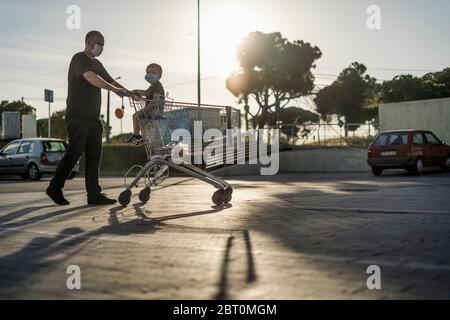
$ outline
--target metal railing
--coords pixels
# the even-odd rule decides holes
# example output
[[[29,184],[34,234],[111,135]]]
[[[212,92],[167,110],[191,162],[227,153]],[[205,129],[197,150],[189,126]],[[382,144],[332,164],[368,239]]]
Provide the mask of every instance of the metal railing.
[[[291,124],[281,124],[278,126],[280,130],[280,144],[286,144],[296,146],[300,145],[321,146],[368,146],[378,132],[377,126],[373,122],[359,123],[335,123],[319,122],[321,123]]]

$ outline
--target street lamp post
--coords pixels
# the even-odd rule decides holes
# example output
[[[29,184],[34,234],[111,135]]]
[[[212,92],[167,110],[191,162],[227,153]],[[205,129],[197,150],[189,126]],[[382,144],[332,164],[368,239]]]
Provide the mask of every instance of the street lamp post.
[[[109,144],[110,142],[110,92],[108,89],[107,96],[107,113],[106,118],[107,116],[106,123],[106,144]],[[115,78],[114,81],[121,79],[120,75],[119,77]]]

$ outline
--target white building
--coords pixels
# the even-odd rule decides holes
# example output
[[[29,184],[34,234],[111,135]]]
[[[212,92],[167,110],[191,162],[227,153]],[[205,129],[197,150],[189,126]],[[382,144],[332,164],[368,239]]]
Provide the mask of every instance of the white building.
[[[445,141],[450,145],[450,98],[443,98],[441,99],[436,99],[413,101],[395,103],[381,104],[379,107],[379,117],[380,131],[408,129],[430,130],[437,135],[440,139]]]

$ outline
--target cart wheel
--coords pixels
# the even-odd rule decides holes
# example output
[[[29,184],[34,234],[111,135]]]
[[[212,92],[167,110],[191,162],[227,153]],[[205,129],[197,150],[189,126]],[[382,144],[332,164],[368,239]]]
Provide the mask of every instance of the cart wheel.
[[[215,191],[212,197],[212,201],[215,205],[219,205],[223,203],[224,197],[225,194],[224,189],[219,189]]]
[[[140,191],[139,196],[139,200],[144,203],[148,202],[148,201],[150,198],[151,191],[150,187],[146,187]]]
[[[120,194],[118,199],[119,203],[123,206],[127,206],[129,204],[131,197],[131,190],[127,190],[129,189],[125,190],[121,193]]]
[[[228,187],[224,189],[223,203],[229,203],[231,201],[232,197],[233,189],[230,187]]]

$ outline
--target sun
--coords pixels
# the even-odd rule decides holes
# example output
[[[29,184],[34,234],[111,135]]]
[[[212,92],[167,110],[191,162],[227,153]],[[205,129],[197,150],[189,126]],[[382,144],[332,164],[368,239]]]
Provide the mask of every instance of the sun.
[[[236,56],[236,51],[243,38],[245,38],[250,32],[258,30],[258,21],[253,10],[251,11],[243,5],[237,4],[224,4],[220,6],[215,6],[204,12],[201,22],[201,44],[203,59],[204,63],[211,67],[216,72],[229,72],[235,69],[237,65]]]

